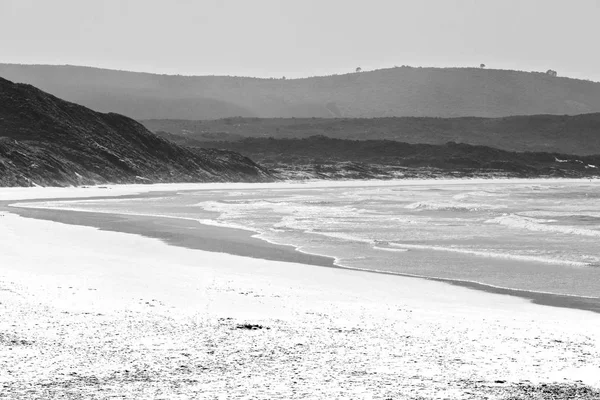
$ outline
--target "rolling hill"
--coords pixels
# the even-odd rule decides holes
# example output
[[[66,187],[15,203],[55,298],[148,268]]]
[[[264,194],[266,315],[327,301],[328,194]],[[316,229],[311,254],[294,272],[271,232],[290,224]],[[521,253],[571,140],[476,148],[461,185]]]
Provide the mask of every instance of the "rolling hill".
[[[303,138],[318,135],[341,139],[366,140],[392,140],[410,143],[437,144],[442,145],[448,142],[454,142],[489,146],[510,151],[524,151],[553,152],[583,155],[600,154],[600,113],[571,116],[538,115],[497,118],[476,118],[472,117],[450,118],[403,117],[398,118],[352,119],[302,119],[298,118],[290,119],[231,118],[216,120],[195,121],[187,120],[147,120],[141,121],[147,128],[155,132],[165,132],[203,142],[215,141],[233,141],[251,137],[259,138],[270,137],[282,139]]]
[[[396,117],[408,116],[422,117],[504,117],[512,115],[551,114],[559,115],[600,112],[600,83],[553,76],[544,73],[470,68],[425,68],[399,67],[359,73],[299,79],[264,79],[241,77],[203,76],[172,76],[109,70],[88,67],[0,64],[0,75],[17,82],[29,83],[64,99],[78,103],[98,111],[123,113],[137,119],[214,119],[239,116],[246,117],[277,118],[343,117],[352,118]]]
[[[62,100],[30,85],[16,84],[0,77],[0,186],[57,186],[110,183],[196,182],[211,181],[272,181],[271,175],[249,159],[233,152],[216,150],[188,149],[158,137],[134,120],[118,114],[103,114],[73,103]]]

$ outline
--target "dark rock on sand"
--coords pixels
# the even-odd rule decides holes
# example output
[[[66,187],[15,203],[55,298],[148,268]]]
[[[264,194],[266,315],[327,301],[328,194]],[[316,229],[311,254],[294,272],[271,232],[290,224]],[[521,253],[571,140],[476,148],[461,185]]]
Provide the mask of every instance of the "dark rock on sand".
[[[596,389],[580,384],[541,384],[537,385],[521,383],[509,389],[509,393],[501,398],[504,400],[570,400],[574,399],[581,400],[596,400],[600,399],[600,390]]]
[[[263,326],[258,324],[238,324],[236,327],[236,329],[255,330],[259,330],[264,328],[266,327]],[[269,329],[270,328],[266,328],[267,329]]]
[[[0,332],[0,345],[7,346],[28,346],[33,345],[31,341],[20,338],[19,337],[9,333],[4,333]]]

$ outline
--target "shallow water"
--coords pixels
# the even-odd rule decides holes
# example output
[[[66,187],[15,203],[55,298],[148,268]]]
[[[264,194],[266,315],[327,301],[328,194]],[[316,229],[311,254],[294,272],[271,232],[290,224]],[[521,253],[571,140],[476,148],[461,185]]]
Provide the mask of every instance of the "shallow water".
[[[51,207],[96,211],[168,216],[196,219],[203,223],[245,228],[257,232],[261,238],[272,242],[297,246],[301,251],[335,257],[337,265],[352,268],[374,270],[481,283],[492,286],[539,292],[595,297],[600,296],[600,182],[563,183],[514,183],[493,181],[489,183],[472,183],[416,185],[399,182],[397,186],[380,186],[292,189],[205,190],[176,193],[153,198],[48,202]]]

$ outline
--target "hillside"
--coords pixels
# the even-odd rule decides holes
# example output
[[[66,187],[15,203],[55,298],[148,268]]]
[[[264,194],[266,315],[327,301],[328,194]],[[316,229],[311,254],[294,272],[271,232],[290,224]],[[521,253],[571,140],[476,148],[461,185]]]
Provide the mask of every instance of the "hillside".
[[[237,116],[271,118],[341,117],[358,118],[417,116],[440,117],[503,117],[513,115],[551,114],[561,115],[600,112],[600,83],[552,76],[543,73],[471,68],[425,68],[399,67],[359,73],[300,79],[267,79],[209,76],[197,77],[160,75],[71,66],[41,66],[0,64],[0,75],[14,81],[32,84],[55,95],[86,106],[98,111],[123,113],[137,119],[214,119]]]
[[[30,85],[15,84],[0,77],[0,186],[57,186],[108,183],[192,182],[201,181],[263,181],[272,179],[270,175],[250,160],[236,153],[216,150],[186,149],[156,136],[134,120],[117,114],[102,114],[50,95]]]
[[[205,142],[213,140],[222,141],[239,140],[248,137],[303,138],[318,135],[341,139],[374,140],[386,139],[410,143],[441,144],[454,142],[489,146],[510,151],[532,151],[553,152],[584,155],[589,154],[600,154],[600,113],[571,116],[534,115],[487,119],[467,117],[461,118],[414,118],[410,117],[396,118],[360,119],[278,119],[232,118],[202,121],[178,120],[147,120],[141,121],[147,128],[155,132],[162,131]]]
[[[300,177],[369,179],[374,178],[421,178],[460,177],[594,177],[600,176],[600,155],[586,156],[575,156],[555,153],[539,152],[510,152],[485,146],[476,146],[451,142],[442,145],[414,144],[385,140],[358,140],[336,139],[318,136],[301,139],[248,138],[239,141],[209,142],[200,142],[185,136],[176,136],[162,132],[158,134],[188,146],[210,147],[235,151],[256,160],[281,176],[296,178]]]

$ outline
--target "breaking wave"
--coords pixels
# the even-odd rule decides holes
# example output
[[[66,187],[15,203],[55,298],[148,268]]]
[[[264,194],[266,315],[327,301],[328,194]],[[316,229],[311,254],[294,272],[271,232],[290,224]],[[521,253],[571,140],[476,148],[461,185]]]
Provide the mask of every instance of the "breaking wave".
[[[458,194],[452,197],[455,200],[462,200],[466,199],[470,197],[491,197],[506,196],[505,194],[489,192],[487,191],[472,191],[474,192],[469,192]]]
[[[424,201],[422,202],[417,202],[409,204],[405,206],[406,209],[421,210],[446,211],[463,212],[472,212],[501,209],[506,208],[506,206],[500,205],[495,205],[472,203],[448,202],[438,202]]]
[[[513,228],[525,229],[531,231],[557,233],[571,235],[576,235],[592,237],[600,237],[600,230],[595,230],[562,225],[551,225],[547,223],[557,222],[554,220],[548,220],[528,217],[512,214],[508,214],[484,221],[487,223],[492,224],[497,224]]]
[[[535,256],[495,252],[480,250],[475,250],[462,248],[428,245],[389,243],[390,247],[411,250],[428,250],[449,252],[488,258],[512,260],[518,261],[537,262],[548,264],[561,265],[566,265],[574,267],[588,267],[593,265],[588,262],[575,261],[571,260],[541,256]]]

